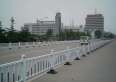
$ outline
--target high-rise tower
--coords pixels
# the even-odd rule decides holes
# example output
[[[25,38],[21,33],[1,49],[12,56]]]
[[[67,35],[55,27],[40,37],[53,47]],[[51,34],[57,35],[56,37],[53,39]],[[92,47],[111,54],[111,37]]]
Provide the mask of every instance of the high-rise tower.
[[[61,31],[61,13],[59,12],[57,12],[55,18],[56,28],[58,29],[57,31],[58,35]]]

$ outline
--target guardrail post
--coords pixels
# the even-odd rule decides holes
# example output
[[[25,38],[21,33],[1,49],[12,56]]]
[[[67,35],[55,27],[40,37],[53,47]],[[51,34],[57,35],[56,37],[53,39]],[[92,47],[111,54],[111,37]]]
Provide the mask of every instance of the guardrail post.
[[[25,43],[26,48],[30,47],[29,46],[28,42],[25,42]]]
[[[51,58],[50,62],[51,66],[49,71],[46,73],[54,74],[58,73],[57,72],[54,67],[55,59],[54,55],[55,57],[54,52],[54,50],[52,48],[51,52],[51,56],[50,60]]]
[[[18,44],[19,49],[21,46],[20,41]]]
[[[64,65],[72,65],[70,62],[70,50],[68,49],[70,49],[68,45],[67,47],[67,51],[68,53],[66,55],[66,61]]]
[[[38,42],[38,47],[42,46],[41,45],[41,42]]]
[[[87,46],[87,54],[90,54],[90,42]]]
[[[32,46],[35,47],[35,43],[34,41]]]
[[[92,41],[91,46],[91,52],[95,51],[94,50],[94,45]]]
[[[78,51],[77,56],[75,59],[76,60],[80,60],[80,48],[78,46],[76,51]]]
[[[9,49],[12,49],[12,43],[9,43],[8,47],[9,45]]]
[[[85,50],[86,46],[84,45],[82,45],[82,56],[85,57],[86,57],[86,48]]]
[[[23,55],[21,56],[22,64],[22,81],[20,82],[26,82],[26,62],[25,57],[27,56]]]

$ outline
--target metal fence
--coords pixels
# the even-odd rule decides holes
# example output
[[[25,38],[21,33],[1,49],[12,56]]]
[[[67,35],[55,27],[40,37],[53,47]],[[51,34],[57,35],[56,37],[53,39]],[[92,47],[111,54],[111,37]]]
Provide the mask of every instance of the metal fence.
[[[30,58],[25,58],[25,54],[24,56],[23,54],[21,60],[15,61],[13,62],[0,65],[0,82],[25,82],[29,79],[35,76],[40,75],[48,71],[52,68],[52,69],[64,64],[66,62],[70,62],[74,60],[74,59],[78,57],[78,59],[79,57],[80,59],[83,54],[87,55],[86,54],[91,52],[92,51],[93,51],[110,42],[110,40],[99,40],[101,41],[96,41],[92,42],[88,45],[75,48],[71,49],[68,46],[67,49],[62,51],[56,52],[53,51],[55,50],[51,50],[51,53],[46,55]]]

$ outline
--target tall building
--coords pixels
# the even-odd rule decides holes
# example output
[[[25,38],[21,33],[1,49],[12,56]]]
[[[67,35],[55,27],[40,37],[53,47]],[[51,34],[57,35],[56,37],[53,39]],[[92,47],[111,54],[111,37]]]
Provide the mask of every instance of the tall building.
[[[90,32],[93,39],[94,37],[95,39],[95,31],[99,31],[98,30],[102,32],[103,34],[104,28],[104,16],[101,14],[90,14],[92,15],[87,15],[86,19],[85,30],[86,32]]]
[[[61,24],[62,26],[61,21],[61,13],[59,12],[57,12],[55,18],[56,27],[58,30],[57,29],[58,33],[57,31],[58,34],[61,30]]]
[[[30,23],[24,24],[24,25],[23,29],[27,29],[31,34],[42,35],[47,34],[45,33],[49,30],[47,29],[51,29],[54,35],[59,33],[61,29],[62,25],[61,20],[61,13],[58,12],[57,14],[56,12],[55,21],[45,21],[37,20],[36,23]]]

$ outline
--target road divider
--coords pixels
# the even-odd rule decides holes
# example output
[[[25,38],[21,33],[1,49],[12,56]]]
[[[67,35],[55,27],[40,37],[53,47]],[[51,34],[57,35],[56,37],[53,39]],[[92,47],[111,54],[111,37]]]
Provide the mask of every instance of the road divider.
[[[56,71],[55,69],[60,66],[64,65],[64,64],[68,63],[72,64],[70,63],[75,59],[82,59],[80,58],[84,55],[85,56],[90,53],[101,47],[102,47],[107,44],[111,42],[113,40],[100,40],[98,41],[92,41],[87,45],[83,45],[79,47],[73,48],[70,49],[70,46],[67,47],[66,50],[64,50],[56,52],[52,49],[50,54],[48,54],[40,56],[30,58],[26,58],[26,55],[22,55],[21,60],[15,61],[13,62],[0,65],[0,82],[25,82],[30,79],[36,76],[42,75],[43,74],[49,72],[55,73]],[[25,44],[23,43],[14,44],[16,43],[14,43],[13,45],[20,47],[23,45]],[[29,44],[35,46],[37,46],[36,43],[28,43],[29,46]],[[60,44],[58,43],[60,42],[55,42],[57,43],[51,43],[54,44]],[[9,44],[9,48],[11,48],[11,44]],[[28,47],[27,44],[27,43],[25,43],[26,45],[24,46]],[[49,44],[50,43],[47,43],[47,47]],[[45,44],[42,44],[46,46],[46,42]],[[63,42],[60,43],[61,45]],[[76,42],[75,40],[74,42]]]

